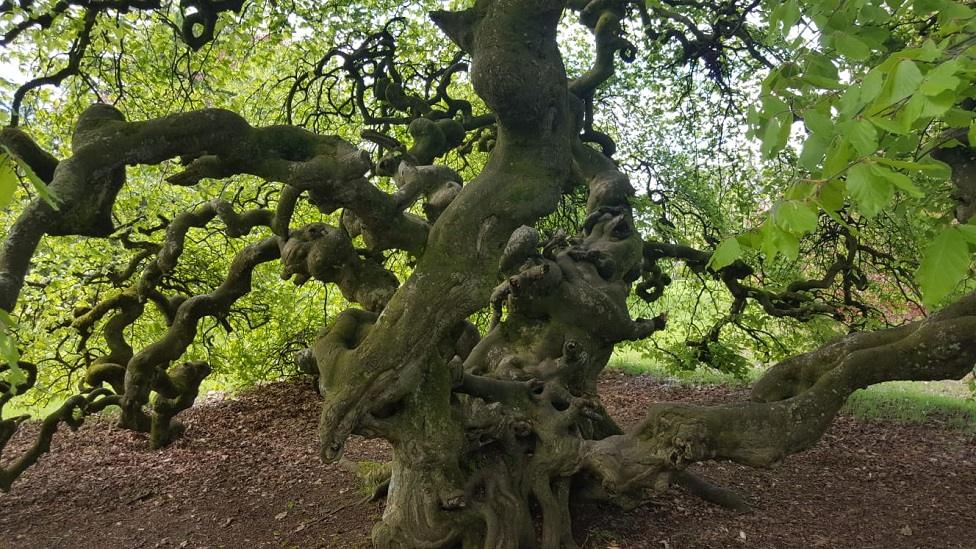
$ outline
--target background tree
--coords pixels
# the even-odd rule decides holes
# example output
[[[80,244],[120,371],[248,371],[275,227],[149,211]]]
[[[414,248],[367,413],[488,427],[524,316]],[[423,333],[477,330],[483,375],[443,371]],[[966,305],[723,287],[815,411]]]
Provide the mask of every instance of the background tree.
[[[33,65],[40,76],[7,86],[11,95],[0,198],[22,204],[0,251],[0,303],[5,361],[0,406],[33,389],[81,387],[45,420],[35,445],[0,469],[3,489],[44,453],[61,421],[74,428],[89,414],[118,405],[122,427],[147,433],[150,445],[162,448],[183,431],[174,417],[191,404],[214,367],[257,379],[294,358],[298,368],[316,375],[323,398],[320,432],[323,459],[336,460],[351,433],[387,439],[394,447],[385,515],[372,534],[377,547],[573,546],[568,502],[586,497],[632,506],[644,492],[680,483],[706,499],[741,507],[743,499],[684,471],[693,462],[720,459],[766,467],[815,443],[852,390],[890,379],[960,378],[976,363],[976,294],[965,295],[976,233],[971,223],[974,10],[951,1],[745,3],[485,0],[444,12],[425,5],[209,2],[7,2],[3,7],[7,58]],[[783,358],[795,347],[781,340],[814,343],[842,327],[854,332],[773,366],[755,385],[750,402],[716,407],[656,404],[639,427],[623,433],[600,404],[594,383],[618,342],[654,341],[647,353],[680,366],[742,370],[750,359]],[[0,449],[26,418],[0,418]],[[272,282],[275,277],[324,285],[292,291]],[[923,308],[951,299],[957,301],[928,316]],[[541,540],[533,523],[533,503],[541,510]],[[571,32],[574,24],[589,30],[590,43]],[[34,138],[18,128],[28,119]]]

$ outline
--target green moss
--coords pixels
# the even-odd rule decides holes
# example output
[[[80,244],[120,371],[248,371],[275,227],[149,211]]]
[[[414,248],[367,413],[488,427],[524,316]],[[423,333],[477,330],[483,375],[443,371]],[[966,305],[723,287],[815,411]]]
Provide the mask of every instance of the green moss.
[[[363,496],[372,496],[378,487],[389,480],[391,472],[390,463],[363,460],[356,462],[356,469],[354,473],[360,482],[359,491]]]

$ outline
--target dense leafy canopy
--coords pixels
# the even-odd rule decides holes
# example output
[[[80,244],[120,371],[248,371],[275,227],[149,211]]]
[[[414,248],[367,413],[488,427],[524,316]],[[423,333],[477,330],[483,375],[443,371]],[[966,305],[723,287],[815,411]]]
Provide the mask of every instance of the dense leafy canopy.
[[[839,331],[829,316],[863,328],[903,322],[921,312],[920,301],[936,305],[968,278],[973,231],[952,223],[951,169],[929,153],[946,147],[965,147],[975,123],[965,100],[973,94],[972,9],[956,2],[790,2],[740,6],[689,2],[652,2],[635,8],[649,25],[627,29],[639,54],[596,93],[593,126],[616,140],[616,159],[638,178],[642,233],[717,252],[707,267],[713,272],[741,258],[759,269],[756,285],[776,291],[799,279],[825,280],[820,298],[826,305],[798,314],[807,324],[769,319],[769,307],[734,305],[705,269],[676,264],[667,268],[674,287],[656,308],[670,311],[673,329],[639,346],[656,358],[686,369],[701,363],[734,370],[737,364],[775,359]],[[368,121],[348,96],[349,75],[341,63],[356,47],[365,48],[388,18],[401,17],[384,28],[397,38],[395,53],[369,63],[402,62],[403,80],[420,90],[427,72],[451,61],[456,52],[423,22],[428,5],[332,2],[252,3],[228,7],[216,17],[214,38],[197,49],[186,43],[182,25],[199,7],[166,3],[147,11],[139,2],[62,8],[39,2],[7,6],[3,57],[8,68],[6,116],[29,128],[42,145],[65,156],[68,143],[61,141],[86,103],[107,100],[136,120],[207,106],[233,109],[255,124],[290,122],[356,139]],[[84,366],[99,349],[72,349],[70,319],[48,303],[91,305],[113,290],[107,272],[83,272],[91,263],[116,263],[131,254],[118,240],[109,246],[64,240],[48,242],[37,261],[18,332],[27,360],[55,360],[43,372],[49,383]],[[255,334],[246,339],[206,326],[189,356],[215,360],[221,372],[246,382],[289,370],[281,351],[308,341],[325,312],[315,305],[271,307],[271,303],[313,304],[323,289],[283,289],[267,271],[255,293],[229,313],[226,327]],[[241,205],[273,201],[257,180],[182,191],[158,184],[166,167],[134,173],[116,211],[119,226],[130,232],[144,230],[203,200],[221,196]],[[221,263],[241,244],[211,240],[190,250],[180,266],[183,289],[191,296],[217,284]],[[18,209],[7,204],[45,189],[8,155],[0,167],[0,196],[8,226]],[[589,37],[568,17],[560,34],[571,77],[587,70],[594,56]],[[464,174],[475,173],[485,159],[475,147],[447,162]],[[134,341],[151,341],[164,326],[160,318],[133,325]],[[580,226],[580,211],[570,198],[551,228]],[[455,94],[476,102],[462,73],[451,85]],[[854,241],[850,269],[831,269]],[[735,18],[742,11],[739,29],[723,30],[721,17]],[[378,128],[403,139],[404,127],[386,122]],[[333,313],[345,306],[337,291],[329,295]],[[403,276],[410,271],[405,257],[391,257]],[[712,360],[710,348],[722,353],[722,360]],[[31,184],[19,188],[15,173]],[[486,136],[471,144],[485,148]]]

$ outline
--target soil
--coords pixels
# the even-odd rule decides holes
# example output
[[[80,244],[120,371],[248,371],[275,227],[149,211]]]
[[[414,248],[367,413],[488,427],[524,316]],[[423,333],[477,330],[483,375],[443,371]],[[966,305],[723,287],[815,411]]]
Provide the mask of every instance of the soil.
[[[20,479],[9,494],[0,494],[0,548],[301,547],[367,548],[370,529],[382,514],[382,503],[366,502],[355,477],[338,465],[322,465],[317,453],[318,396],[307,382],[282,382],[262,386],[233,399],[206,402],[180,415],[188,427],[184,437],[163,451],[148,451],[145,437],[113,427],[111,417],[88,421],[78,432],[59,431],[50,453]],[[945,547],[976,548],[973,517],[976,506],[976,440],[973,435],[938,424],[908,425],[884,421],[858,421],[842,415],[813,450],[788,458],[778,469],[754,470],[730,464],[706,464],[695,469],[708,480],[749,495],[756,509],[745,515],[711,505],[674,488],[627,513],[611,507],[582,506],[576,512],[577,539],[586,548],[798,548],[802,547],[913,548]],[[745,398],[746,390],[717,386],[685,386],[609,371],[599,385],[607,408],[624,426],[638,421],[649,402],[668,400],[715,404]],[[391,453],[383,442],[355,439],[347,446],[349,459],[385,460]],[[7,456],[16,456],[34,427],[29,427],[12,442]]]

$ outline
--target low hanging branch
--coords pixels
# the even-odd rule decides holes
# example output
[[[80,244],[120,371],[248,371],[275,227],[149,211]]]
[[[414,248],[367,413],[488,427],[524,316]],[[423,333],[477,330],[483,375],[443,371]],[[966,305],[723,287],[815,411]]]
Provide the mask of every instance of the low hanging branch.
[[[86,416],[97,413],[110,405],[118,404],[118,398],[105,389],[96,389],[70,397],[56,410],[44,418],[34,442],[23,453],[0,468],[0,491],[8,492],[12,484],[27,468],[36,463],[39,458],[50,450],[51,440],[62,422],[74,431],[82,424]],[[14,395],[23,393],[33,387],[37,379],[37,367],[33,364],[21,361],[17,367],[27,374],[25,379],[13,385],[5,381],[0,381],[0,457],[3,457],[3,450],[18,428],[30,416],[18,416],[4,419],[1,411]],[[0,364],[0,373],[6,372],[10,366],[6,364]]]
[[[279,127],[253,128],[235,113],[214,109],[181,114],[144,122],[125,122],[118,111],[106,105],[94,105],[79,120],[73,141],[74,155],[60,162],[49,187],[61,204],[58,212],[41,200],[33,202],[15,222],[0,254],[0,308],[12,311],[35,249],[44,234],[106,236],[113,231],[111,213],[115,197],[124,183],[123,165],[156,164],[178,156],[195,158],[185,171],[170,178],[175,184],[190,185],[205,177],[225,177],[237,173],[248,173],[308,191],[312,202],[326,214],[344,206],[355,212],[368,225],[374,247],[379,250],[395,247],[416,251],[422,249],[426,240],[427,223],[415,216],[400,211],[395,200],[372,185],[363,176],[371,165],[367,156],[339,138],[316,135],[297,128]]]
[[[673,259],[682,261],[695,273],[706,273],[718,279],[723,283],[737,303],[750,299],[758,303],[767,314],[776,317],[790,317],[805,321],[815,314],[837,318],[839,314],[839,304],[831,304],[818,299],[817,291],[831,288],[840,276],[844,283],[860,285],[860,282],[851,281],[862,275],[855,267],[854,263],[858,253],[869,253],[857,246],[857,240],[849,232],[845,236],[846,255],[839,256],[826,268],[822,278],[794,281],[781,291],[775,291],[743,283],[743,280],[755,274],[753,269],[740,260],[717,270],[709,267],[712,253],[683,245],[649,241],[644,244],[644,273],[642,282],[637,287],[638,295],[648,302],[657,301],[672,280],[661,269],[657,262],[663,259]],[[850,300],[844,304],[855,305],[854,301]]]
[[[892,329],[845,336],[814,351],[787,360],[771,368],[753,387],[752,402],[709,407],[664,403],[651,406],[646,420],[629,433],[583,444],[581,469],[598,476],[608,491],[624,493],[655,484],[658,480],[701,460],[729,460],[755,467],[768,467],[780,462],[788,455],[808,449],[819,440],[851,393],[858,389],[886,381],[959,379],[971,372],[976,360],[976,294],[970,294],[942,311],[924,320]]]
[[[17,21],[0,38],[0,47],[11,47],[25,31],[32,29],[46,30],[58,24],[62,32],[74,32],[74,38],[68,51],[62,55],[68,60],[61,68],[46,75],[30,79],[15,90],[11,104],[9,127],[17,127],[20,121],[23,102],[29,92],[45,86],[58,86],[71,77],[86,77],[86,55],[91,45],[96,25],[102,20],[136,11],[153,12],[165,18],[164,6],[160,0],[58,0],[45,11],[36,12],[34,2],[19,2],[19,10],[15,9],[12,2],[5,2],[0,7],[0,13],[13,14]],[[179,28],[173,25],[178,37],[194,51],[215,40],[215,33],[220,14],[228,12],[240,13],[244,4],[244,0],[185,0],[180,2],[180,7],[184,10],[183,21]],[[73,28],[75,24],[80,27],[76,32]]]
[[[400,244],[409,249],[423,249],[428,223],[402,211],[417,198],[390,197],[369,184],[364,175],[371,165],[368,158],[343,140],[290,128],[253,129],[237,115],[224,111],[200,111],[147,122],[127,123],[113,107],[94,105],[79,120],[72,144],[74,154],[60,163],[43,152],[24,134],[11,128],[2,133],[9,150],[37,171],[58,201],[58,209],[39,199],[30,204],[16,221],[0,254],[0,307],[13,310],[35,248],[44,235],[108,236],[113,232],[112,211],[116,195],[125,183],[125,164],[154,164],[182,154],[192,158],[186,170],[172,178],[178,184],[193,184],[201,178],[251,172],[287,184],[284,202],[276,213],[261,208],[237,213],[228,201],[212,200],[169,221],[163,243],[143,246],[144,257],[156,253],[135,284],[81,312],[72,324],[81,334],[82,350],[96,323],[107,317],[102,331],[110,352],[92,362],[85,379],[95,395],[110,395],[98,386],[106,382],[116,390],[110,403],[122,405],[122,426],[150,433],[151,446],[163,447],[183,430],[171,418],[192,404],[201,382],[211,369],[207,363],[188,362],[169,370],[169,364],[180,357],[195,338],[198,321],[205,316],[224,317],[237,299],[249,292],[253,267],[287,254],[286,273],[303,272],[327,282],[337,282],[350,298],[376,310],[386,304],[399,282],[373,259],[360,258],[343,232],[341,247],[335,249],[314,225],[296,232],[287,229],[295,199],[304,191],[324,213],[344,207],[358,213],[366,239],[377,251]],[[256,226],[269,226],[283,233],[247,247],[233,260],[225,282],[208,295],[165,297],[157,287],[174,272],[190,228],[201,228],[219,217],[229,237],[245,236]],[[142,316],[146,299],[157,303],[170,324],[165,337],[135,353],[123,333]],[[53,416],[38,445],[9,475],[8,483],[47,450],[58,421]],[[57,417],[65,419],[90,408],[78,397],[67,402]],[[118,283],[131,277],[140,261],[132,261]],[[148,415],[145,410],[151,392],[159,393]],[[19,420],[4,423],[12,436]]]

